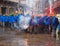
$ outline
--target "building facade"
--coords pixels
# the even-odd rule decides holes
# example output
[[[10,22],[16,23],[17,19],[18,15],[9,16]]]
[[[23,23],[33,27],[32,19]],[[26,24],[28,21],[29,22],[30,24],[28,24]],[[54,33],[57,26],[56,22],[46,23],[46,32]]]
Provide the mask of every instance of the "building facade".
[[[56,14],[60,14],[60,0],[56,0],[54,3],[54,9],[56,12]]]
[[[0,0],[0,14],[10,15],[11,14],[15,12],[18,8],[17,4],[18,6],[18,0]]]

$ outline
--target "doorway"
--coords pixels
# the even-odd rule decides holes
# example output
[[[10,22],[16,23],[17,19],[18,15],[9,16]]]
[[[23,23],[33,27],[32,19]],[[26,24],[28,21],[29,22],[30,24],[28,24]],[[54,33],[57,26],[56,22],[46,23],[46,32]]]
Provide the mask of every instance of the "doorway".
[[[1,11],[2,15],[5,14],[6,14],[6,7],[1,7]]]

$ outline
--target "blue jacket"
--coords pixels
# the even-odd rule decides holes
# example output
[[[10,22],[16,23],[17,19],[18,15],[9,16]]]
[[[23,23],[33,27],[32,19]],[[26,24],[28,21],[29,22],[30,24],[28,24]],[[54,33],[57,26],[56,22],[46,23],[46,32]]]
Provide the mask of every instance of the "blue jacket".
[[[3,22],[7,22],[8,20],[8,16],[2,16],[1,14],[0,19],[0,21]]]
[[[55,24],[56,17],[54,15],[52,18],[52,24]]]
[[[11,15],[10,17],[9,15],[9,22],[12,23],[16,22],[14,16],[15,15]]]
[[[39,22],[39,24],[44,24],[44,17],[40,17]]]
[[[48,16],[47,15],[44,19],[44,24],[46,25],[50,25],[50,17]]]

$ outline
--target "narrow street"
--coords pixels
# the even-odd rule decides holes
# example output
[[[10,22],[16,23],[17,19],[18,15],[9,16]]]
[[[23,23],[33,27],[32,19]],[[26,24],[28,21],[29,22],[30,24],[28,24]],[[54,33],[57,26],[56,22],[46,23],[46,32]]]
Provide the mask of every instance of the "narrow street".
[[[60,46],[60,0],[0,0],[0,46]]]
[[[60,39],[56,40],[57,39],[53,38],[50,34],[32,34],[21,32],[17,33],[13,31],[9,31],[1,32],[0,30],[0,46],[60,46]],[[60,36],[58,37],[60,38]]]

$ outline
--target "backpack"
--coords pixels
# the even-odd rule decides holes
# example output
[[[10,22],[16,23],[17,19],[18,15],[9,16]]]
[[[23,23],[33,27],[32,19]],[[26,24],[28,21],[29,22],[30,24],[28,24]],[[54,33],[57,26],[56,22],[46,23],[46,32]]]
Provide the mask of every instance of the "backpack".
[[[58,18],[56,18],[55,23],[55,24],[57,27],[59,23]]]

